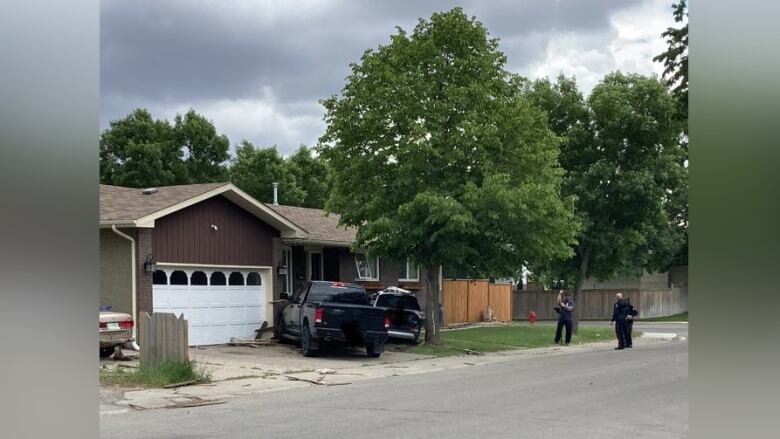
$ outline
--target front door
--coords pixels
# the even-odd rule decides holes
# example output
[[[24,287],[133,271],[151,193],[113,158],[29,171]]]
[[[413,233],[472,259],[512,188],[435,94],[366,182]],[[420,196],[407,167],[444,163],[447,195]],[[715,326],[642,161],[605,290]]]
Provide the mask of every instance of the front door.
[[[310,252],[310,264],[311,268],[310,275],[310,280],[316,281],[319,280],[323,280],[323,254],[320,252]]]

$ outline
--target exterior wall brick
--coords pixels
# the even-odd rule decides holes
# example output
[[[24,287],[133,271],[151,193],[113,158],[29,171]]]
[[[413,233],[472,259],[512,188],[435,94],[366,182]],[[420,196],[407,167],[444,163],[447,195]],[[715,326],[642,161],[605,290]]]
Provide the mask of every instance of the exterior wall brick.
[[[143,312],[153,312],[152,274],[144,271],[144,263],[148,255],[152,253],[152,229],[146,228],[139,228],[137,231],[136,241],[137,249],[137,265],[136,269],[137,279],[137,300],[138,316]]]
[[[271,274],[271,278],[273,279],[273,283],[272,296],[268,299],[273,300],[278,300],[282,291],[282,283],[285,280],[279,276],[277,269],[279,265],[283,264],[282,245],[282,240],[278,237],[274,237],[272,240],[272,258],[273,262]],[[272,305],[273,309],[273,318],[281,311],[282,305],[281,303],[276,303]],[[268,321],[269,326],[272,326],[276,323],[273,321]]]

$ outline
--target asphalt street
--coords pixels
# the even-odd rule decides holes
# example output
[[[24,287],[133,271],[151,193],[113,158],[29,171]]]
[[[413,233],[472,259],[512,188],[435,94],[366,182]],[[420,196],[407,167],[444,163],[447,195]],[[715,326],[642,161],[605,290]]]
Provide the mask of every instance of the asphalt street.
[[[225,404],[193,408],[138,411],[101,417],[101,436],[107,438],[294,438],[305,437],[328,438],[484,438],[673,438],[688,437],[688,344],[686,340],[641,345],[629,350],[615,351],[608,349],[559,355],[515,358],[452,370],[360,381],[347,386],[301,388],[230,399]],[[642,331],[677,332],[687,337],[687,326],[671,324],[645,324]]]

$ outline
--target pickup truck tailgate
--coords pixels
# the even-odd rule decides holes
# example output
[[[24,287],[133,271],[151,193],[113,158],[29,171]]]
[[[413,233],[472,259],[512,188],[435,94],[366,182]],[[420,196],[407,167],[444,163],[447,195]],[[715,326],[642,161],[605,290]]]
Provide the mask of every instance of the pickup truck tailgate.
[[[385,331],[385,310],[363,305],[341,304],[333,304],[325,303],[320,305],[323,309],[323,316],[321,326],[329,328],[337,328],[341,329],[345,325],[361,331]]]

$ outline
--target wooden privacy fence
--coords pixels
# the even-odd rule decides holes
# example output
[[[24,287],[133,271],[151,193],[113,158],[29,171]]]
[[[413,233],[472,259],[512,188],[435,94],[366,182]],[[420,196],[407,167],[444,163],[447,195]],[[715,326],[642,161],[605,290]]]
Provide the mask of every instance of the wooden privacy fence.
[[[688,310],[688,293],[687,286],[655,290],[615,289],[583,290],[574,312],[578,318],[584,320],[611,320],[613,306],[616,292],[622,292],[639,311],[639,318],[660,317],[680,313]],[[539,320],[554,320],[558,318],[558,314],[554,310],[557,297],[557,290],[526,290],[513,292],[513,301],[512,318],[516,320],[527,320],[529,311],[533,310]],[[566,293],[573,294],[571,290],[565,290]]]
[[[493,318],[499,321],[510,321],[512,317],[512,289],[510,284],[492,284],[485,280],[444,280],[442,286],[443,324],[486,321],[488,309],[492,311]]]
[[[140,320],[139,331],[139,341],[140,347],[139,362],[145,366],[154,366],[164,362],[189,362],[188,347],[188,321],[183,318],[183,314],[177,318],[173,313],[143,313]]]

